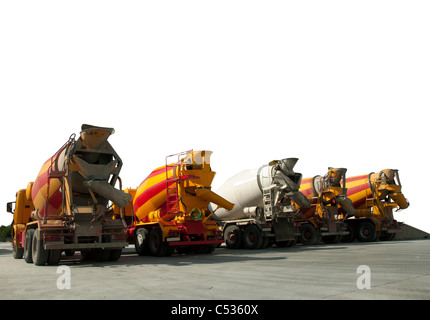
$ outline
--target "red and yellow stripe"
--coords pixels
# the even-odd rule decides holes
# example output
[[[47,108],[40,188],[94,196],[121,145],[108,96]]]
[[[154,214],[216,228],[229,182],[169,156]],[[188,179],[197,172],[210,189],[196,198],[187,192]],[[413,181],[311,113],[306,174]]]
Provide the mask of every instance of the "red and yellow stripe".
[[[359,176],[351,177],[346,179],[347,196],[351,199],[354,208],[358,209],[362,209],[366,208],[366,198],[372,198],[372,192],[370,188],[369,181],[369,175],[361,175]]]
[[[40,171],[34,183],[32,188],[31,195],[35,208],[38,212],[39,216],[43,217],[46,215],[53,215],[61,213],[62,205],[62,194],[60,188],[62,184],[60,180],[56,178],[49,178],[48,175],[49,169],[54,162],[54,156],[45,162]],[[48,181],[49,183],[49,194],[47,194],[48,190]]]
[[[302,179],[299,191],[303,193],[306,197],[310,197],[314,196],[313,193],[312,185],[313,181],[313,178],[305,178],[303,179]]]
[[[135,214],[141,222],[149,222],[149,218],[148,216],[152,211],[160,210],[160,217],[163,217],[167,212],[166,208],[167,190],[167,186],[169,186],[176,182],[166,180],[166,166],[163,166],[154,170],[139,186],[134,197],[133,206]],[[173,170],[178,168],[168,164],[167,169],[167,177],[170,178],[173,176]]]

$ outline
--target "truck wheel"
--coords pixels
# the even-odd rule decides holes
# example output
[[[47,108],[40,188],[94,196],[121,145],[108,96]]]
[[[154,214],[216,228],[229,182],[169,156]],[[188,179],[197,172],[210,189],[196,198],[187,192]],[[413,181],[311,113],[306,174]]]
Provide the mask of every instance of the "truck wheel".
[[[70,257],[74,256],[75,252],[75,250],[71,249],[67,249],[64,251],[66,256],[69,257]]]
[[[359,224],[357,232],[357,237],[359,241],[364,242],[370,242],[375,240],[376,233],[376,229],[374,224],[373,223],[368,221],[364,221]]]
[[[208,245],[208,248],[207,253],[209,254],[213,252],[217,247],[217,245]]]
[[[263,242],[261,246],[261,249],[265,249],[269,247],[270,242],[270,238],[268,237],[263,237]]]
[[[286,247],[290,247],[293,246],[296,242],[296,240],[288,240],[284,241],[277,241],[276,240],[275,245],[280,248]]]
[[[149,246],[148,244],[149,232],[146,228],[141,228],[136,230],[135,239],[135,249],[139,256],[150,254],[149,253]]]
[[[164,256],[167,252],[167,244],[163,242],[161,229],[159,227],[155,227],[150,231],[149,236],[148,242],[149,244],[149,249],[150,253],[154,256]]]
[[[258,227],[254,225],[247,226],[243,234],[243,239],[245,247],[245,248],[250,249],[259,249],[262,245],[263,241],[263,237]]]
[[[312,245],[317,243],[318,241],[318,237],[317,232],[315,228],[312,224],[308,223],[306,224],[304,224],[301,228],[300,234],[300,238],[301,242],[305,245]]]
[[[33,263],[38,266],[43,266],[47,263],[48,257],[48,251],[44,249],[43,244],[43,239],[41,239],[41,235],[39,231],[39,229],[36,229],[33,234],[32,245],[32,255]]]
[[[85,261],[92,260],[96,258],[96,251],[93,249],[84,249],[86,250],[81,250],[81,257],[83,261]]]
[[[193,253],[195,249],[191,246],[184,246],[182,247],[176,247],[176,249],[177,253],[182,254],[188,254]]]
[[[323,242],[327,244],[332,244],[339,243],[341,240],[342,235],[328,235],[330,236],[326,236],[322,237]]]
[[[380,234],[379,239],[382,241],[390,241],[394,239],[396,234],[396,233],[385,233],[381,235]]]
[[[34,229],[30,229],[25,232],[24,246],[24,258],[25,262],[29,263],[33,263],[32,252],[32,242],[34,231]]]
[[[242,231],[238,226],[234,225],[230,225],[225,229],[224,234],[224,238],[227,248],[232,249],[236,249],[240,247],[242,243],[242,239],[243,235]]]
[[[217,245],[201,245],[197,247],[196,253],[199,254],[209,254],[213,252],[216,249]]]
[[[49,249],[48,259],[47,263],[49,264],[47,265],[58,265],[60,261],[61,257],[62,250],[56,249],[51,249],[50,251]]]
[[[109,260],[110,261],[118,261],[121,256],[122,252],[122,248],[118,249],[111,249]]]
[[[349,233],[349,234],[342,236],[341,241],[345,243],[348,243],[354,241],[356,236],[355,230],[353,226],[349,224],[348,223],[346,231],[350,232]]]
[[[16,243],[14,238],[13,243],[13,258],[16,259],[22,259],[24,254],[24,248],[17,248]]]
[[[109,261],[111,253],[111,249],[109,248],[100,248],[95,250],[96,252],[96,261],[101,262]]]

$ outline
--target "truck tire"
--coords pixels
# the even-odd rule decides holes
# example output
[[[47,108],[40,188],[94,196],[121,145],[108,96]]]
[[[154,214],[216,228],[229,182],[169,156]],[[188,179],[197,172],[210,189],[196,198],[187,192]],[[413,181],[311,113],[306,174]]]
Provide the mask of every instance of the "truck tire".
[[[345,243],[353,242],[355,240],[356,236],[355,228],[351,224],[347,224],[347,229],[345,230],[349,232],[349,234],[342,236],[341,241]]]
[[[65,251],[64,249],[65,254],[67,257],[71,257],[74,256],[75,252],[75,250],[71,249],[66,249]]]
[[[375,226],[372,222],[368,221],[364,221],[359,224],[357,230],[357,237],[359,241],[364,242],[371,242],[375,240],[376,234],[376,230]]]
[[[330,235],[328,236],[324,236],[322,237],[322,241],[327,244],[335,244],[340,242],[342,237],[341,235]]]
[[[277,241],[276,240],[275,245],[280,248],[289,247],[293,246],[296,242],[296,240],[287,240],[285,241]]]
[[[243,235],[243,241],[246,249],[258,249],[262,246],[263,242],[263,238],[262,234],[260,230],[257,226],[253,225],[251,225],[246,227],[244,232]]]
[[[150,231],[148,240],[149,248],[150,253],[154,256],[162,256],[166,255],[167,251],[167,243],[163,242],[161,229],[159,227],[155,227]]]
[[[261,249],[265,249],[269,247],[270,241],[271,239],[268,237],[263,237],[263,242],[261,246]]]
[[[122,252],[122,248],[118,248],[120,249],[111,249],[109,260],[110,261],[118,261],[121,256]]]
[[[111,252],[111,249],[109,248],[99,248],[95,250],[96,257],[96,261],[101,262],[109,261],[110,256]]]
[[[144,228],[140,228],[136,230],[135,237],[135,249],[139,256],[146,255],[150,253],[149,250],[148,237],[149,239],[149,231]]]
[[[243,234],[242,230],[237,226],[235,225],[229,225],[224,231],[224,238],[227,248],[231,249],[235,249],[239,248],[242,244],[242,240]]]
[[[25,262],[29,263],[33,263],[32,252],[32,242],[34,231],[34,229],[30,229],[25,232],[24,246],[24,258]]]
[[[16,259],[22,259],[24,254],[24,248],[17,248],[16,243],[14,238],[13,243],[13,258]]]
[[[47,265],[58,265],[60,261],[61,257],[62,250],[56,249],[53,249],[49,250]]]
[[[196,251],[197,254],[209,254],[213,252],[216,249],[217,245],[199,245],[201,246],[197,246]]]
[[[81,250],[81,257],[83,261],[87,261],[91,260],[96,259],[96,257],[97,253],[95,249],[84,249],[86,250]]]
[[[379,239],[382,241],[390,241],[394,239],[396,235],[396,233],[390,233],[392,234],[387,233],[386,234],[380,235]]]
[[[311,245],[315,244],[320,241],[316,230],[314,226],[310,223],[306,223],[301,227],[300,232],[300,238],[301,242],[305,245]]]
[[[44,249],[43,244],[43,240],[39,231],[39,229],[35,229],[33,234],[32,245],[32,255],[33,263],[38,266],[43,266],[47,263],[48,257],[48,251]]]

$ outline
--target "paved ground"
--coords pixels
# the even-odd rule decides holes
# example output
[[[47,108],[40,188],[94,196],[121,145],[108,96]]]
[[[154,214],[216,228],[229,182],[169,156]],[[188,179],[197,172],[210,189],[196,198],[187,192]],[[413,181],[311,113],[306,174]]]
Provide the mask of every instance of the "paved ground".
[[[430,299],[430,240],[425,240],[303,246],[299,245],[291,248],[271,248],[263,250],[230,250],[223,247],[217,249],[211,255],[183,255],[175,254],[169,257],[138,257],[132,247],[126,248],[118,262],[112,263],[80,262],[78,253],[75,257],[62,260],[60,264],[69,267],[70,275],[70,289],[58,289],[67,285],[66,278],[67,272],[56,266],[39,267],[12,258],[10,244],[0,243],[0,299],[179,299],[188,300],[211,299],[251,299],[255,300],[276,299]],[[371,289],[358,289],[366,286]]]

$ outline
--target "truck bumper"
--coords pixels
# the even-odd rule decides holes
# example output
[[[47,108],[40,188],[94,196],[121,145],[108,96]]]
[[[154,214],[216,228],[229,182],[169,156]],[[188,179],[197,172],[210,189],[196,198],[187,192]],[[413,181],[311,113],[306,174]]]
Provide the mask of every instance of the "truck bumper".
[[[343,235],[347,235],[350,233],[347,231],[338,231],[336,232],[321,232],[321,236],[327,236],[336,235],[340,235],[345,236]]]
[[[56,243],[45,243],[44,248],[48,250],[55,249],[65,250],[66,249],[73,249],[77,250],[82,249],[87,249],[108,248],[123,248],[129,245],[128,242],[122,241],[121,242],[99,243],[84,243],[76,244],[70,243],[72,244]]]
[[[224,243],[224,240],[198,240],[196,241],[174,241],[168,242],[169,246],[185,246],[204,245],[216,245]]]

